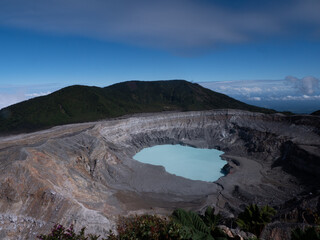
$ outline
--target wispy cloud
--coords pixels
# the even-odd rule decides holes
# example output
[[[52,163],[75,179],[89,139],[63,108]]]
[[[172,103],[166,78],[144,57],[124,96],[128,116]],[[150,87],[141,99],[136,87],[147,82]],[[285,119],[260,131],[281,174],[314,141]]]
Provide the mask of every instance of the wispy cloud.
[[[292,36],[304,28],[304,37],[314,37],[320,26],[320,1],[312,0],[254,1],[250,0],[242,1],[236,4],[224,1],[165,0],[160,1],[138,0],[134,1],[128,0],[121,1],[117,0],[57,0],[53,1],[45,0],[0,0],[0,25],[17,27],[58,34],[71,34],[113,41],[120,41],[125,43],[170,49],[198,49],[215,47],[220,44],[238,43],[258,40],[267,36]]]
[[[42,96],[47,95],[51,93],[52,92],[48,91],[46,92],[32,93],[25,94],[25,96],[30,98]]]
[[[261,97],[252,97],[248,98],[248,100],[257,101],[261,101]]]

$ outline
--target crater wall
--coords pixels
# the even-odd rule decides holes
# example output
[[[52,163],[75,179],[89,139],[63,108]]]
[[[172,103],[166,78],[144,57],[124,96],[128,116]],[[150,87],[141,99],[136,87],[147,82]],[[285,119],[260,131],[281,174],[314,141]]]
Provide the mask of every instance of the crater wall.
[[[209,205],[213,206],[227,216],[231,216],[249,203],[279,205],[312,186],[305,184],[304,176],[319,175],[320,138],[319,133],[319,116],[285,116],[281,114],[268,115],[235,110],[217,110],[213,111],[146,114],[99,122],[63,126],[36,133],[0,138],[0,185],[0,211],[1,215],[0,228],[0,237],[5,236],[9,239],[33,239],[36,234],[49,231],[54,223],[73,224],[78,228],[87,226],[88,231],[103,234],[114,227],[117,216],[138,213],[148,213],[167,214],[177,207],[201,211]],[[229,163],[229,174],[212,183],[190,180],[167,173],[163,167],[144,164],[132,159],[135,153],[146,147],[159,144],[183,144],[201,148],[216,148],[225,152],[223,157]]]

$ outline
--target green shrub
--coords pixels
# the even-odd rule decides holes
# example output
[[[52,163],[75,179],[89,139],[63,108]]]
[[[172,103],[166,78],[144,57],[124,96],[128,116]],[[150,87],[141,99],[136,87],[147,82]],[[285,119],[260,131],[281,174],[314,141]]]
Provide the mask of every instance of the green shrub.
[[[66,229],[66,228],[59,224],[57,224],[51,229],[51,233],[47,235],[41,235],[37,236],[38,239],[43,240],[98,240],[100,236],[90,234],[87,236],[85,236],[85,228],[82,228],[78,234],[74,232],[74,230],[73,225],[70,225],[70,227]]]
[[[304,231],[299,228],[297,228],[291,232],[291,239],[294,240],[320,240],[320,227],[309,227],[304,230]]]
[[[180,234],[180,226],[164,218],[159,217],[154,215],[140,215],[142,216],[128,217],[120,217],[117,228],[118,234],[114,239],[125,240],[137,239],[142,240],[147,240],[152,239],[156,240],[175,239],[181,239]]]
[[[215,226],[219,223],[220,215],[214,215],[214,208],[208,207],[206,211],[204,216],[199,215],[194,212],[190,211],[186,211],[182,209],[175,210],[172,214],[172,220],[177,223],[181,225],[181,233],[182,239],[205,240],[213,240],[217,239],[222,240],[227,240],[228,238],[226,234]]]
[[[98,238],[101,236],[93,235],[85,235],[85,227],[79,233],[75,233],[72,225],[67,229],[58,224],[53,227],[51,233],[47,235],[39,235],[37,239],[46,240],[131,240],[227,240],[232,239],[225,234],[222,230],[217,227],[222,217],[214,214],[214,208],[208,207],[203,216],[191,211],[186,211],[182,209],[176,209],[168,219],[153,215],[144,215],[128,217],[120,217],[118,221],[117,228],[118,234],[116,235],[110,231],[110,232],[106,238]],[[243,230],[251,232],[258,236],[266,224],[270,222],[275,213],[274,209],[267,206],[259,208],[255,205],[251,205],[246,208],[244,212],[239,214],[237,221],[237,223]],[[300,232],[296,232],[295,235],[300,234]]]
[[[85,228],[82,228],[78,234],[74,232],[73,224],[67,229],[60,224],[56,224],[52,229],[50,234],[46,235],[41,235],[36,238],[43,240],[110,240],[174,240],[178,240],[182,239],[180,236],[180,226],[166,219],[157,216],[149,215],[140,215],[142,216],[128,217],[120,217],[117,228],[118,234],[119,235],[115,235],[111,230],[106,238],[101,238],[97,235],[85,235]]]
[[[240,228],[245,231],[251,232],[257,236],[259,236],[263,229],[265,225],[271,222],[272,218],[276,213],[276,210],[271,207],[267,206],[264,206],[260,208],[257,205],[253,204],[248,206],[247,207],[243,212],[238,215],[237,223]]]

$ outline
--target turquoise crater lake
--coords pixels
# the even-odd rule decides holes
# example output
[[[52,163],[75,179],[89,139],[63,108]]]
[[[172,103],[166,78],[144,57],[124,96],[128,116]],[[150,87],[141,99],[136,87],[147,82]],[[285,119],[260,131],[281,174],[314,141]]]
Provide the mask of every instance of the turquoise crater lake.
[[[186,146],[178,145],[157,145],[149,148],[144,148],[133,157],[137,161],[154,165],[160,165],[164,167],[168,173],[194,180],[199,180],[211,182],[215,181],[225,174],[220,171],[227,162],[220,158],[220,155],[224,153],[224,152],[214,149],[203,149]]]

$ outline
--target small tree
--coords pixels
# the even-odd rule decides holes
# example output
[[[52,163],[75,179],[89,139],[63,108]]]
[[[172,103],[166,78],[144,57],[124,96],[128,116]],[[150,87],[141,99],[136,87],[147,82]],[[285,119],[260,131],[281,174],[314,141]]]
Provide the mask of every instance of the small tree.
[[[244,212],[240,213],[238,216],[237,223],[240,228],[246,231],[251,232],[258,236],[260,235],[265,225],[271,222],[272,218],[276,213],[275,209],[269,206],[264,206],[260,208],[256,205],[254,204],[250,204],[252,205],[247,206]]]

